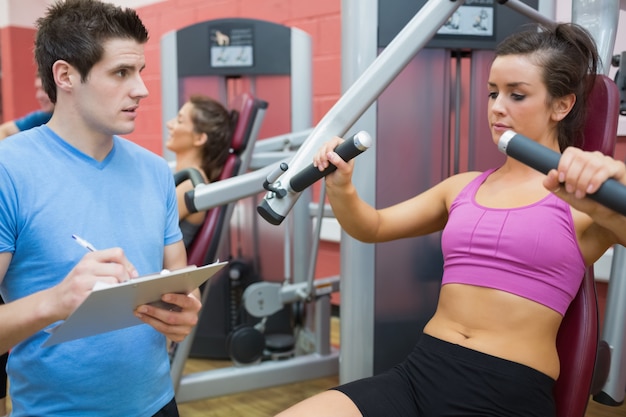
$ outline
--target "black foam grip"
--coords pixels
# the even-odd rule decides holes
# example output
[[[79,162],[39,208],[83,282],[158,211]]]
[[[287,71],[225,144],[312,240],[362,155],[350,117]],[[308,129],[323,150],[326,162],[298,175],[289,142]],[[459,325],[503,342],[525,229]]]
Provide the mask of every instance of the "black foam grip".
[[[546,174],[552,169],[557,169],[561,154],[542,145],[520,134],[516,134],[508,140],[504,152],[508,155],[545,174]],[[591,199],[623,215],[626,215],[626,186],[613,179],[607,179],[599,188],[595,193],[586,195]]]
[[[295,192],[300,192],[302,191],[320,179],[336,170],[336,166],[330,164],[325,170],[321,171],[311,163],[291,178],[289,183],[291,189]],[[362,153],[369,147],[369,143],[365,144],[360,140],[359,135],[367,134],[364,132],[359,132],[351,138],[338,145],[334,150],[344,161],[348,161]]]

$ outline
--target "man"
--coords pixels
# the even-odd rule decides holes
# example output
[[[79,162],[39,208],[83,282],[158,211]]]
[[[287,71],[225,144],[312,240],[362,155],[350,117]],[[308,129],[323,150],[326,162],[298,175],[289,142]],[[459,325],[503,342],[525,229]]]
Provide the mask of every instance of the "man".
[[[180,232],[173,175],[164,159],[116,135],[133,132],[140,101],[149,95],[140,74],[145,65],[144,47],[149,35],[135,11],[94,0],[67,0],[54,3],[39,21],[34,52],[45,91],[56,106],[48,124],[16,134],[0,143],[0,291],[6,303],[0,307],[0,353],[11,349],[8,366],[13,416],[178,416],[169,370],[166,340],[181,341],[191,331],[200,310],[199,294],[165,294],[162,299],[181,308],[173,311],[142,305],[134,313],[147,324],[42,348],[50,327],[67,317],[87,296],[96,282],[117,283],[166,268],[172,270],[186,266],[186,255]],[[89,252],[72,240],[73,233],[84,238],[101,250]]]
[[[40,105],[40,109],[30,113],[23,117],[18,119],[8,121],[0,125],[0,140],[17,133],[21,131],[27,130],[33,127],[39,126],[48,122],[52,114],[54,108],[54,104],[50,100],[45,91],[43,90],[41,78],[38,75],[35,80],[35,87],[36,91],[35,96]]]

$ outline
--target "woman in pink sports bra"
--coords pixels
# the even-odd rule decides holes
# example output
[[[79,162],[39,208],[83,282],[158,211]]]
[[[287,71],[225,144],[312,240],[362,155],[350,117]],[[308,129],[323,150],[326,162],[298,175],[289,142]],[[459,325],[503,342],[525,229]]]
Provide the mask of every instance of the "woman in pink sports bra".
[[[559,174],[553,171],[548,177],[510,157],[499,167],[484,173],[470,172],[455,175],[417,196],[387,208],[375,209],[360,199],[351,181],[354,160],[346,164],[333,150],[343,139],[335,137],[323,146],[314,157],[314,163],[321,171],[332,162],[338,169],[326,177],[327,194],[337,220],[348,234],[362,242],[383,242],[443,231],[444,274],[437,309],[425,328],[413,352],[402,363],[384,373],[336,387],[305,400],[280,413],[280,417],[366,416],[397,417],[416,416],[528,416],[547,417],[555,415],[552,389],[560,371],[555,339],[565,311],[578,289],[585,267],[592,264],[614,243],[626,244],[626,236],[617,236],[610,230],[618,214],[607,221],[570,207],[570,201],[582,210],[600,209],[577,196],[565,195],[580,187],[588,191],[589,182],[575,182],[576,172],[564,160],[560,179],[567,177],[567,187],[557,193]],[[578,142],[585,114],[585,101],[599,61],[594,41],[584,29],[574,24],[560,24],[552,28],[540,27],[509,36],[497,48],[485,91],[489,96],[487,118],[495,145],[506,130],[513,130],[559,152]],[[594,182],[611,175],[626,182],[623,164],[593,175]],[[589,156],[568,151],[570,161]]]

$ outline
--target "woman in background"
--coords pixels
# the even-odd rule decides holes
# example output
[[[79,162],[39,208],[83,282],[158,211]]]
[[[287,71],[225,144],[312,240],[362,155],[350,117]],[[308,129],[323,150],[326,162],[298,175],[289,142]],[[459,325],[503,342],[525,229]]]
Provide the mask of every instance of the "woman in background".
[[[47,123],[50,119],[54,109],[54,105],[43,88],[41,77],[38,75],[35,80],[35,97],[40,106],[40,109],[29,113],[23,117],[0,124],[0,140],[17,133]]]
[[[234,122],[232,115],[222,104],[212,98],[202,95],[193,95],[180,109],[176,117],[167,123],[169,137],[165,146],[176,155],[175,172],[190,168],[196,168],[207,183],[216,181],[219,177],[229,154]],[[205,217],[206,212],[189,213],[184,200],[185,193],[193,188],[192,180],[187,180],[177,185],[176,190],[178,199],[179,221],[186,249],[191,244]]]

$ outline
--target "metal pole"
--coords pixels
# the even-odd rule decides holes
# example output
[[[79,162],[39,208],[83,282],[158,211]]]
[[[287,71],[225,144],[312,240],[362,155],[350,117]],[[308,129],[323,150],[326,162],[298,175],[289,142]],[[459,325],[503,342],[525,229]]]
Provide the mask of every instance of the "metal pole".
[[[573,0],[572,7],[572,21],[586,28],[591,34],[596,43],[601,60],[601,63],[598,69],[598,73],[607,75],[611,66],[611,61],[614,49],[620,8],[620,0]]]
[[[550,27],[556,23],[553,19],[547,17],[538,11],[527,5],[519,0],[498,0],[499,3],[507,6],[523,15],[528,17],[535,21]]]

